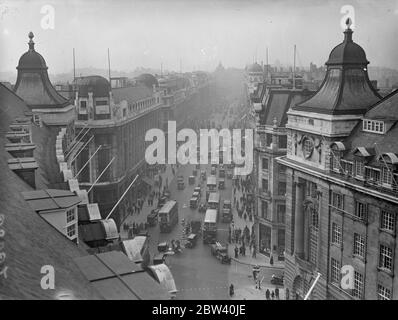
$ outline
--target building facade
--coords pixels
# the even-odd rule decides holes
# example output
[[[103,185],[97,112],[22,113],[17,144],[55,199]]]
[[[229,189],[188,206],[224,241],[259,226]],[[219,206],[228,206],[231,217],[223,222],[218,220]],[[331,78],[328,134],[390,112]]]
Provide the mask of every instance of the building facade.
[[[163,120],[161,93],[154,88],[142,84],[111,89],[109,82],[105,78],[98,76],[89,76],[75,79],[75,107],[77,112],[76,129],[81,138],[81,150],[78,156],[73,156],[73,151],[69,157],[76,160],[71,164],[75,173],[81,172],[78,178],[80,186],[86,190],[93,189],[89,194],[90,202],[98,203],[102,217],[106,217],[138,173],[142,179],[146,167],[145,158],[145,133],[152,128],[161,128]],[[144,180],[140,179],[130,190],[113,214],[117,227],[123,221],[129,206],[136,201]],[[97,153],[93,156],[98,148]]]
[[[286,228],[285,275],[285,285],[291,290],[293,298],[302,299],[319,273],[319,278],[309,299],[396,299],[397,281],[393,279],[396,271],[396,223],[397,203],[396,175],[397,145],[395,132],[397,91],[382,99],[372,86],[367,73],[368,62],[364,50],[352,40],[352,31],[348,26],[344,33],[344,41],[333,49],[326,64],[327,70],[323,84],[313,97],[292,107],[288,113],[287,134],[287,155],[278,160],[279,164],[287,166]],[[342,283],[342,266],[350,269],[347,283]]]
[[[269,257],[273,255],[275,259],[284,260],[285,241],[286,185],[286,177],[285,166],[278,164],[276,160],[279,157],[286,154],[287,144],[287,134],[285,126],[287,121],[287,112],[291,106],[302,101],[313,94],[311,91],[298,89],[287,89],[265,82],[258,85],[258,88],[251,98],[252,109],[255,110],[256,119],[254,153],[254,173],[255,197],[256,201],[255,210],[255,228],[258,252]]]

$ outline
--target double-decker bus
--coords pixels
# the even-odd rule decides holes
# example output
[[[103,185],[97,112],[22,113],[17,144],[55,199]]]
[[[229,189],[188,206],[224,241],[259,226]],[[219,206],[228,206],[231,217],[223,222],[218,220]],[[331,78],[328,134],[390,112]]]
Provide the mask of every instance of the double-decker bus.
[[[217,189],[217,180],[216,176],[212,175],[207,178],[207,186],[206,197],[206,201],[207,201],[211,192],[215,192]]]
[[[219,213],[220,207],[220,194],[217,192],[211,192],[209,196],[208,203],[208,207],[209,209],[213,209],[217,211],[217,213]]]
[[[207,178],[207,187],[209,191],[215,191],[217,186],[217,180],[216,176],[212,175]]]
[[[217,210],[213,209],[207,209],[203,225],[203,243],[215,243],[217,235],[217,220],[218,214]]]
[[[159,213],[159,218],[160,232],[170,232],[173,228],[178,222],[178,205],[177,201],[173,200],[171,200],[166,202],[160,210]]]

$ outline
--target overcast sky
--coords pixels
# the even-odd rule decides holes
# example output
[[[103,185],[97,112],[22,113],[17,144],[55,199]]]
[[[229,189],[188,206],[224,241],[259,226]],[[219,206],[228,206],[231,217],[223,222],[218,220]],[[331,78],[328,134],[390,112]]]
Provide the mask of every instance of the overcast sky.
[[[53,1],[8,1],[0,0],[0,71],[15,71],[19,57],[27,50],[28,32],[33,30],[36,50],[45,57],[50,73],[69,72],[72,68],[72,48],[76,49],[76,68],[88,67],[107,68],[107,48],[110,48],[112,70],[132,71],[137,67],[160,68],[161,61],[166,69],[179,70],[181,60],[183,72],[195,69],[213,70],[220,60],[227,67],[243,67],[255,59],[260,63],[266,59],[266,46],[269,51],[269,61],[272,65],[278,60],[285,65],[293,63],[293,45],[297,44],[297,66],[307,67],[311,61],[321,66],[325,63],[332,48],[343,40],[341,21],[345,14],[340,12],[343,5],[352,5],[355,10],[354,40],[364,48],[371,65],[398,68],[398,2],[391,0],[334,1],[320,0],[297,1],[291,0],[232,0],[228,1],[192,0],[142,0],[138,1],[124,0],[102,1],[83,0]],[[43,6],[50,4],[55,10],[55,29],[43,29],[40,24],[44,16],[40,11]]]

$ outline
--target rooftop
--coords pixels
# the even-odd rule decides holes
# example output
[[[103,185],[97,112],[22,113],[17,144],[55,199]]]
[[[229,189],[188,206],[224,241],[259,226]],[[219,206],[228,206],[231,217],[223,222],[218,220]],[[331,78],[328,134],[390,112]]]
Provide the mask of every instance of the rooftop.
[[[22,118],[29,109],[22,100],[7,88],[0,84],[0,198],[1,212],[5,214],[4,228],[6,233],[5,252],[7,257],[5,263],[8,268],[7,279],[3,280],[0,289],[0,299],[55,299],[57,294],[67,291],[71,292],[76,299],[102,299],[101,295],[89,284],[72,260],[77,257],[88,255],[85,251],[78,247],[52,227],[30,208],[22,196],[21,192],[31,190],[31,188],[9,169],[7,162],[10,156],[5,152],[4,145],[9,142],[5,139],[4,133],[8,130],[9,125],[18,117]],[[52,265],[56,271],[55,290],[42,290],[40,286],[42,275],[40,271],[43,265]]]
[[[293,107],[294,110],[321,113],[319,114],[351,115],[364,114],[369,108],[373,104],[380,100],[381,96],[377,92],[371,83],[368,76],[367,67],[368,62],[363,49],[352,41],[352,30],[347,28],[343,42],[332,50],[327,63],[327,73],[321,86],[314,96]]]
[[[39,53],[35,51],[33,39],[34,35],[31,31],[29,34],[30,41],[29,42],[29,50],[21,56],[17,69],[18,71],[17,81],[14,87],[14,92],[24,100],[29,107],[34,108],[62,108],[70,104],[69,101],[59,94],[52,85],[48,77],[47,68],[44,58]]]
[[[75,205],[81,202],[80,198],[74,193],[70,191],[66,190],[48,189],[41,190],[27,191],[22,193],[24,198],[32,208],[34,211],[42,213],[46,211],[58,210],[62,209],[66,209]]]

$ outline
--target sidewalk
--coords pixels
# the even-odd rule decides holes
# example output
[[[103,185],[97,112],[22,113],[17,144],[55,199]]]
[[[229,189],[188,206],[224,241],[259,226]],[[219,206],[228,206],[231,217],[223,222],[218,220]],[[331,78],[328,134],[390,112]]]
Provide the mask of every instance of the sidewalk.
[[[152,209],[156,209],[157,201],[158,200],[154,200],[154,204],[152,206],[148,205],[148,195],[145,199],[143,207],[140,214],[136,213],[127,217],[126,218],[123,222],[124,223],[131,224],[134,222],[140,224],[140,223],[144,223],[147,221],[147,217],[149,213],[150,213]],[[170,186],[175,176],[173,176],[172,169],[170,165],[166,165],[166,171],[162,173],[161,174],[163,183],[162,187],[166,184],[166,180],[168,182],[168,186]],[[120,234],[121,238],[125,239],[128,238],[128,231],[125,231],[121,226],[120,230]],[[157,187],[153,187],[153,190],[158,190]]]
[[[260,290],[255,288],[255,285],[246,285],[248,286],[236,288],[235,291],[234,296],[230,299],[233,300],[266,300],[266,298],[265,293],[267,289],[271,292],[276,289],[274,288],[276,287],[266,286],[261,286]],[[285,300],[285,289],[281,288],[279,288],[279,295],[279,300]],[[278,299],[274,299],[274,300],[278,300]]]
[[[276,256],[273,257],[273,265],[270,264],[270,258],[257,252],[256,258],[252,258],[252,253],[248,245],[246,248],[246,256],[239,255],[236,259],[234,250],[235,246],[234,242],[228,245],[228,252],[232,259],[237,262],[248,265],[258,265],[261,267],[265,267],[279,269],[284,269],[284,261],[278,261]],[[233,214],[234,228],[243,230],[247,226],[250,231],[255,221],[249,221],[249,219],[240,218],[238,215],[237,210],[234,205],[232,210]],[[243,193],[241,188],[240,190],[236,189],[236,198],[239,200]],[[231,196],[232,202],[234,198],[233,191],[233,187],[232,187]],[[241,246],[237,243],[238,248]]]

